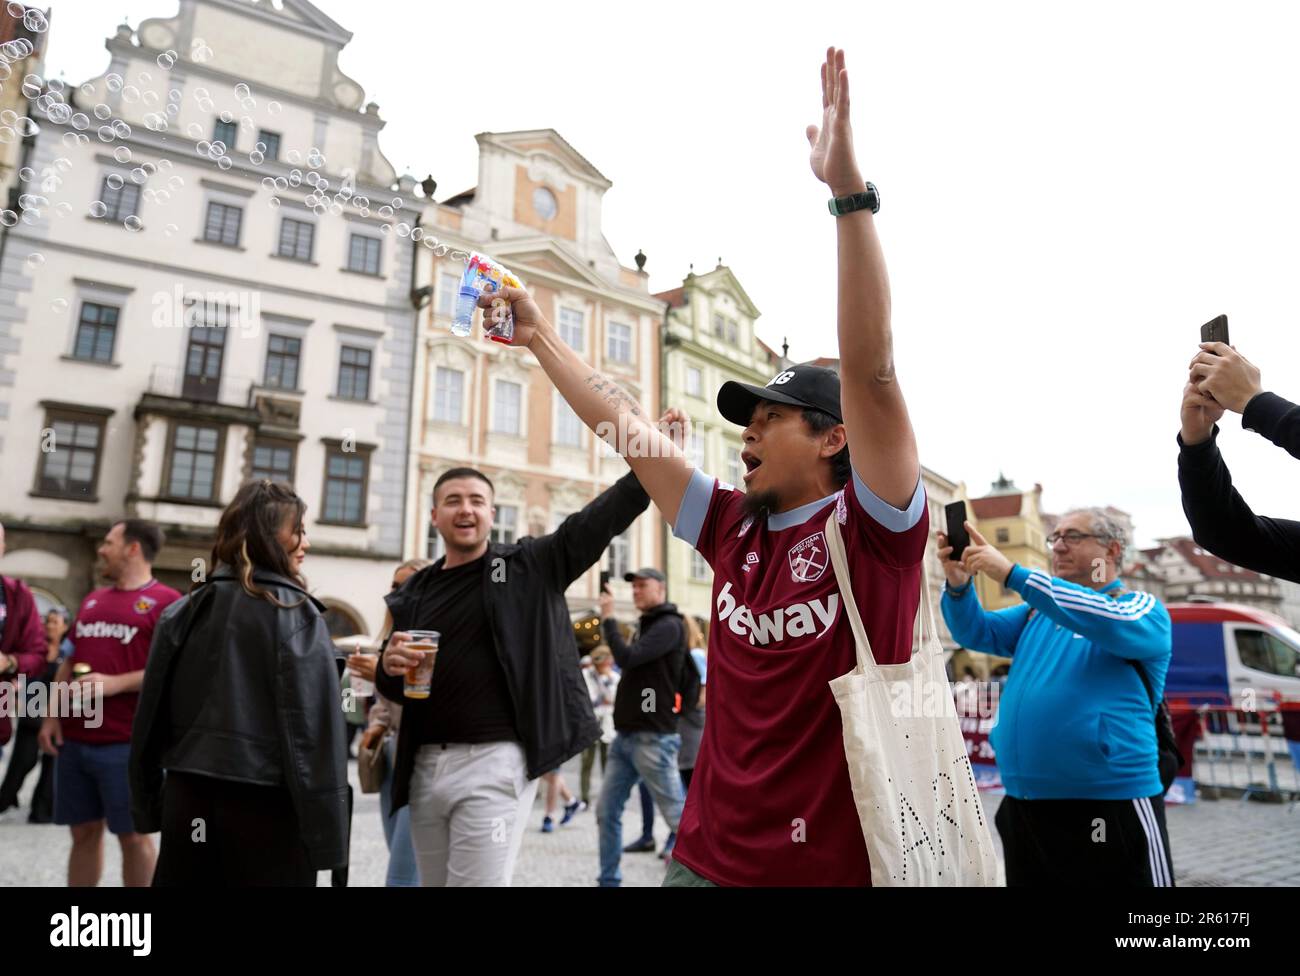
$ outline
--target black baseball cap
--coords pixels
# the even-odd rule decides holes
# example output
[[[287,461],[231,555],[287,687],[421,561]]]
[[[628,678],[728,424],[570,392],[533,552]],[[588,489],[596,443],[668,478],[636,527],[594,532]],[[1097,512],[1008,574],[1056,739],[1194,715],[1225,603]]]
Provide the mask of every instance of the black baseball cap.
[[[717,395],[717,408],[728,421],[746,428],[750,423],[754,408],[760,400],[821,410],[843,423],[840,399],[840,377],[834,370],[808,362],[791,366],[777,374],[764,387],[732,381],[724,383]]]
[[[637,570],[633,572],[628,572],[624,574],[624,581],[631,582],[637,579],[653,579],[662,582],[666,582],[666,578],[664,574],[657,569],[646,567]]]

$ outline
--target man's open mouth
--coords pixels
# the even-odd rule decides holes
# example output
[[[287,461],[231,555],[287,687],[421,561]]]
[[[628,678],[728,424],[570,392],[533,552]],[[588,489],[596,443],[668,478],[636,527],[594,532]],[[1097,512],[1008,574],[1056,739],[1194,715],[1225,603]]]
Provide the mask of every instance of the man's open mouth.
[[[747,452],[741,452],[741,458],[742,462],[745,466],[746,470],[743,477],[746,482],[749,480],[753,473],[763,462],[751,453]]]

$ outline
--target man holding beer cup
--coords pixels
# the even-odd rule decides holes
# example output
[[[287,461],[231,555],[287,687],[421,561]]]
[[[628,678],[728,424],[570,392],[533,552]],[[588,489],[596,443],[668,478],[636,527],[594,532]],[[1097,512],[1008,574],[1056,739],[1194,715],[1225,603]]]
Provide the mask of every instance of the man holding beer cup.
[[[394,811],[409,803],[411,831],[422,886],[508,886],[540,777],[596,741],[601,734],[581,673],[565,590],[603,556],[605,550],[647,507],[650,499],[630,472],[550,534],[508,544],[492,542],[494,488],[486,475],[470,467],[444,471],[435,484],[432,520],[445,545],[446,556],[417,573],[385,598],[393,624],[375,678],[381,695],[404,704],[396,752],[392,802]]]

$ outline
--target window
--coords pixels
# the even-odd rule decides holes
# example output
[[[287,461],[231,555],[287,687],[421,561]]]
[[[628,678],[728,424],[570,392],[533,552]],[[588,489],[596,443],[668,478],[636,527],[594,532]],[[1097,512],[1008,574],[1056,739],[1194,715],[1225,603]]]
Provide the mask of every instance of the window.
[[[464,375],[462,371],[439,366],[436,370],[434,392],[433,419],[441,422],[459,425],[463,423],[462,414]]]
[[[516,539],[518,528],[518,507],[509,505],[497,505],[493,528],[490,533],[490,537],[493,542],[505,544],[513,543]]]
[[[323,517],[325,521],[358,525],[364,524],[365,512],[365,498],[368,470],[368,457],[355,451],[344,451],[340,444],[329,444],[327,448]]]
[[[301,352],[301,339],[274,334],[269,334],[268,339],[268,349],[264,380],[265,387],[288,390],[297,390],[298,376]]]
[[[434,562],[445,554],[445,547],[441,536],[430,518],[427,525],[428,536],[426,542],[425,557]],[[429,504],[429,509],[432,509],[432,497]]]
[[[516,435],[521,435],[521,418],[520,413],[522,394],[522,386],[514,382],[499,380],[494,385],[494,404],[492,430],[494,432]]]
[[[263,153],[265,160],[274,160],[278,159],[281,139],[281,133],[273,132],[266,130],[261,130],[258,134],[257,142],[262,143],[265,147]]]
[[[119,223],[129,216],[138,214],[140,194],[140,186],[127,181],[115,188],[108,182],[110,178],[106,177],[101,187],[100,199],[107,209],[103,219]]]
[[[254,443],[251,479],[256,480],[265,479],[292,484],[294,479],[295,446],[292,442],[258,439]]]
[[[631,555],[631,530],[630,528],[620,535],[613,537],[610,544],[608,565],[612,578],[621,580],[630,569]]]
[[[582,422],[570,406],[563,398],[556,394],[554,399],[556,416],[556,427],[555,440],[557,444],[570,447],[582,447],[583,443],[582,433],[584,426]]]
[[[219,428],[179,423],[172,429],[170,472],[167,482],[167,494],[174,498],[208,501],[216,500],[217,486],[218,451],[221,438]]]
[[[83,302],[81,309],[73,354],[74,358],[97,362],[111,362],[119,313],[119,308],[91,302]]]
[[[1251,669],[1275,675],[1290,677],[1300,677],[1300,658],[1295,649],[1272,634],[1263,631],[1240,629],[1235,634],[1239,653],[1242,664]]]
[[[744,467],[741,457],[741,450],[734,448],[728,448],[727,455],[727,483],[736,486],[743,484]]]
[[[607,357],[612,361],[622,363],[630,363],[632,359],[632,329],[630,325],[619,323],[610,323],[607,341]]]
[[[312,223],[284,217],[281,224],[278,253],[279,256],[310,263],[312,257],[314,238],[314,227]]]
[[[693,580],[703,581],[710,579],[709,567],[704,557],[697,550],[692,550],[691,555],[690,575]]]
[[[686,447],[686,454],[691,463],[699,468],[703,468],[705,464],[705,443],[704,434],[697,432],[692,432],[688,440]]]
[[[584,315],[581,311],[569,308],[561,307],[559,313],[559,330],[561,338],[577,352],[583,352],[584,347],[583,338]]]
[[[720,338],[725,338],[725,318],[719,313],[714,313],[712,317],[712,331],[714,336]]]
[[[685,377],[686,394],[698,397],[702,395],[702,370],[693,366],[686,366]]]
[[[105,419],[101,416],[60,411],[48,413],[42,440],[42,452],[37,487],[40,492],[74,498],[93,499],[96,491],[99,463],[102,449]]]
[[[209,202],[203,240],[228,246],[238,246],[242,216],[242,208],[215,202]]]
[[[733,345],[738,342],[738,323],[733,319],[727,319],[726,338],[727,342]]]
[[[237,122],[225,122],[218,119],[214,127],[213,142],[221,142],[231,154],[235,149],[238,129]]]
[[[343,346],[341,350],[338,389],[337,394],[340,398],[358,400],[368,400],[372,353],[369,349],[347,346]]]
[[[367,274],[376,275],[380,274],[380,266],[381,240],[358,234],[352,234],[350,238],[347,270]]]
[[[996,531],[996,543],[1009,543],[1010,539],[1009,529],[1005,528],[998,528]]]
[[[438,314],[450,317],[454,314],[456,301],[458,296],[461,276],[444,272],[439,275]]]

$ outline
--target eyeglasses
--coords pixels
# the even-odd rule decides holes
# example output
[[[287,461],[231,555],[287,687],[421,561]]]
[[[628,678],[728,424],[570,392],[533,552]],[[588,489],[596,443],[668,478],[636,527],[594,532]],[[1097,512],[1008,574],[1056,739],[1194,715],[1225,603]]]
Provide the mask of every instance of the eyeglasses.
[[[1064,540],[1069,548],[1076,545],[1084,539],[1091,538],[1104,540],[1108,537],[1096,534],[1086,534],[1071,530],[1065,533],[1055,532],[1050,535],[1045,539],[1049,547],[1055,546],[1057,542]]]

